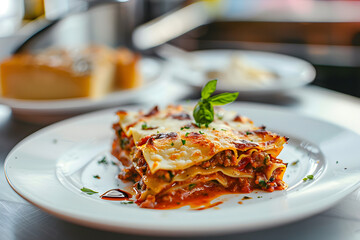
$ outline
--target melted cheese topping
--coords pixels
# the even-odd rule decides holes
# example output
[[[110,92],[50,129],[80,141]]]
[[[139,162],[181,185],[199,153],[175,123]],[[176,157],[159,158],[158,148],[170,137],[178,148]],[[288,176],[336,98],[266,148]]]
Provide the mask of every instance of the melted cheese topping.
[[[215,120],[207,127],[198,128],[191,117],[192,113],[192,107],[184,108],[180,106],[171,106],[161,111],[154,109],[149,113],[119,111],[118,115],[120,119],[119,123],[127,137],[133,136],[135,144],[142,152],[151,172],[154,173],[159,170],[174,170],[185,169],[210,159],[216,154],[227,149],[233,151],[237,159],[242,159],[238,155],[238,151],[246,151],[250,149],[259,149],[265,151],[281,152],[275,149],[281,148],[286,141],[286,139],[277,135],[254,126],[251,120],[245,117],[237,117],[237,113],[220,110],[215,110]]]

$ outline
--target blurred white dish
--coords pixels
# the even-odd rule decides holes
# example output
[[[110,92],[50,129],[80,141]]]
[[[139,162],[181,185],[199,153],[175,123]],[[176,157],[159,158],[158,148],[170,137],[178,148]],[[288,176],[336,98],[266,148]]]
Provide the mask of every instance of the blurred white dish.
[[[256,51],[234,50],[203,50],[168,56],[170,60],[175,66],[175,77],[194,87],[200,88],[208,81],[214,78],[218,77],[218,91],[236,91],[240,92],[240,96],[276,94],[308,84],[314,80],[316,73],[314,67],[309,63],[303,60],[290,56],[272,53]],[[207,74],[214,71],[219,74]],[[218,75],[212,77],[208,75]]]

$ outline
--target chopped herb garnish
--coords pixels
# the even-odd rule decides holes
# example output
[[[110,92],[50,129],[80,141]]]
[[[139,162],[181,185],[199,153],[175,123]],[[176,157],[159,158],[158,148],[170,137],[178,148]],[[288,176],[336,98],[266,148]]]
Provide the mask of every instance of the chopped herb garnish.
[[[200,131],[199,132],[200,134],[204,134],[204,132]]]
[[[246,135],[250,135],[252,133],[247,131],[246,130]]]
[[[171,146],[174,146],[174,143],[172,141]]]
[[[336,164],[338,164],[338,161],[336,161]]]
[[[99,193],[88,188],[83,187],[83,188],[80,189],[81,191],[89,195],[92,195],[97,193]]]
[[[111,161],[112,165],[117,166],[117,165],[118,164],[113,161]]]
[[[181,139],[183,145],[185,145],[186,141],[186,140]]]
[[[245,196],[241,199],[243,200],[252,199],[251,197]]]
[[[150,130],[158,128],[156,127],[148,126],[146,122],[143,122],[142,126],[141,126],[143,130]]]
[[[189,185],[189,190],[191,190],[197,185],[194,183],[190,184]]]
[[[223,93],[210,97],[215,92],[216,88],[217,80],[212,80],[207,83],[203,88],[201,92],[201,98],[195,107],[193,111],[193,116],[195,121],[199,126],[200,128],[203,123],[207,127],[214,119],[214,111],[213,106],[220,105],[224,105],[235,101],[239,93]]]
[[[291,165],[294,166],[298,164],[299,162],[299,160],[292,162]]]
[[[98,164],[103,164],[107,165],[108,163],[105,156],[100,160],[99,159]]]
[[[314,179],[314,176],[312,175],[307,175],[304,179],[303,177],[303,181],[312,180]]]
[[[211,129],[214,130],[215,130],[215,128]]]
[[[121,201],[120,204],[133,204],[135,202],[131,201]]]
[[[225,129],[220,129],[223,131],[228,131]]]
[[[269,182],[273,182],[275,180],[274,177],[270,177]]]
[[[258,196],[257,198],[262,198],[262,196]]]
[[[186,138],[189,134],[189,133],[188,131],[185,135]]]
[[[93,178],[98,179],[100,179],[100,176],[98,175],[94,175]]]
[[[270,156],[269,158],[269,155],[266,155],[264,159],[264,163],[266,166],[267,160],[269,160]]]
[[[156,132],[159,133],[159,131]]]
[[[120,145],[121,149],[125,149],[125,147],[128,143],[129,145],[129,139],[127,138],[121,138],[120,141]]]
[[[183,130],[184,128],[185,127],[181,127],[180,130]]]
[[[190,127],[186,126],[185,125],[184,129],[190,129]]]
[[[260,180],[259,183],[260,186],[262,187],[266,187],[266,182],[264,180]]]

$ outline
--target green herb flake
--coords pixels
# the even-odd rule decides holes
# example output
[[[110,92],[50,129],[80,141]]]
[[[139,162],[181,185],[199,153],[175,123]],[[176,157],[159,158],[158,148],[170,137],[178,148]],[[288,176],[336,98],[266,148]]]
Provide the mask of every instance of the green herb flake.
[[[266,187],[266,182],[264,180],[260,180],[259,183],[260,186],[262,187]]]
[[[105,156],[100,160],[99,159],[98,164],[103,164],[107,165],[108,163]]]
[[[186,138],[189,134],[189,133],[188,131],[185,135]]]
[[[100,176],[98,175],[94,175],[93,178],[98,179],[100,179]]]
[[[246,130],[246,135],[250,135],[252,133],[247,131]]]
[[[295,161],[291,163],[292,166],[296,166],[299,162],[299,160]]]
[[[199,132],[200,134],[204,134],[204,132],[200,131]]]
[[[270,157],[267,155],[266,155],[264,159],[264,164],[265,166]]]
[[[222,93],[214,96],[210,96],[216,91],[217,80],[212,80],[207,83],[203,88],[201,92],[201,98],[195,107],[193,111],[193,116],[197,125],[200,127],[203,123],[207,127],[214,119],[214,110],[213,106],[224,105],[235,101],[239,93]]]
[[[88,188],[83,187],[83,188],[80,189],[81,191],[89,195],[92,195],[97,193],[99,193]]]
[[[181,139],[183,145],[185,145],[186,141],[186,140]]]
[[[336,161],[336,164],[338,164],[338,161]]]
[[[186,126],[185,125],[184,129],[190,129],[190,127]]]
[[[191,190],[197,185],[194,183],[190,184],[189,185],[189,190]]]
[[[115,166],[118,166],[116,165],[118,164],[113,161],[111,161],[111,164]]]
[[[215,130],[215,128],[211,129],[214,130]]]
[[[143,130],[146,130],[148,127],[146,122],[144,122],[141,127],[142,127]]]
[[[181,127],[180,130],[183,130],[184,128],[185,127]]]
[[[262,198],[262,196],[258,196],[257,198]]]
[[[129,139],[125,138],[121,138],[120,141],[120,145],[121,149],[125,149],[125,146],[129,144]]]
[[[174,143],[172,141],[171,146],[174,146]]]
[[[228,131],[225,129],[220,129],[223,131]]]
[[[304,179],[303,177],[303,181],[306,182],[308,180],[313,180],[314,178],[314,176],[312,175],[307,175]]]
[[[133,204],[135,202],[131,201],[121,201],[120,204]]]
[[[245,196],[241,199],[244,200],[253,199],[251,197]]]

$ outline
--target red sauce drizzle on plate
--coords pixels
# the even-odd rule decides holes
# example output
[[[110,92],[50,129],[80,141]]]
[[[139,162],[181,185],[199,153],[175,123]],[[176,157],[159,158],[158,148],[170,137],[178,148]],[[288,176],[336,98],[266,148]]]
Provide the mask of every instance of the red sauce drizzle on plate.
[[[203,210],[215,207],[223,203],[222,201],[218,201],[218,202],[213,203],[203,207],[195,209],[193,210]]]
[[[120,201],[129,200],[132,196],[131,194],[127,192],[120,189],[111,189],[100,196],[101,199],[115,201]]]

